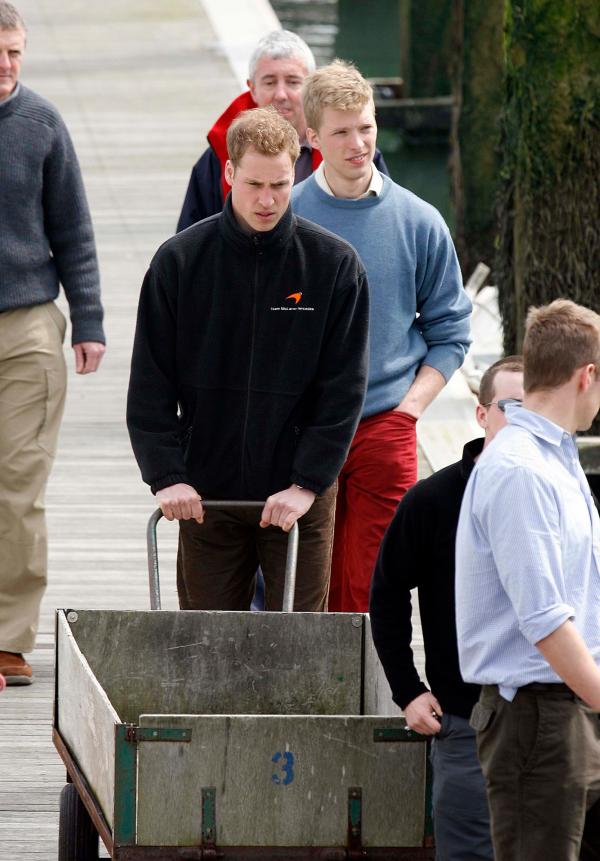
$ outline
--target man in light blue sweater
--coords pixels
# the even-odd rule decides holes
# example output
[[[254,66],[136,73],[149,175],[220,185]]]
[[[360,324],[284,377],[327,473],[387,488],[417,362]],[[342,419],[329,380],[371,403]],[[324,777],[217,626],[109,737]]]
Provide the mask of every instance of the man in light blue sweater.
[[[292,198],[294,211],[343,237],[357,249],[368,274],[371,304],[369,381],[363,416],[339,481],[329,609],[334,611],[367,612],[371,576],[380,542],[401,497],[416,480],[416,421],[462,363],[469,345],[471,304],[465,292],[453,243],[444,220],[434,208],[378,172],[373,165],[377,131],[371,87],[355,68],[338,60],[312,74],[305,82],[303,96],[309,143],[320,150],[324,160],[314,174],[294,189]]]

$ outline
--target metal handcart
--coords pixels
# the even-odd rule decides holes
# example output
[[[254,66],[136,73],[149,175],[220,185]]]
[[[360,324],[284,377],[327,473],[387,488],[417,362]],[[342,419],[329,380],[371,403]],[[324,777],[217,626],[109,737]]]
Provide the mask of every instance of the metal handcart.
[[[220,859],[224,861],[314,859],[337,861],[344,859],[431,859],[426,739],[407,729],[402,717],[385,715],[388,689],[372,642],[368,614],[292,612],[298,538],[297,524],[290,531],[283,612],[161,611],[156,529],[161,513],[156,511],[148,526],[151,611],[58,610],[56,618],[56,685],[53,740],[67,768],[67,783],[61,793],[58,861],[88,861],[98,859],[98,834],[114,861]],[[206,509],[250,503],[202,502]]]

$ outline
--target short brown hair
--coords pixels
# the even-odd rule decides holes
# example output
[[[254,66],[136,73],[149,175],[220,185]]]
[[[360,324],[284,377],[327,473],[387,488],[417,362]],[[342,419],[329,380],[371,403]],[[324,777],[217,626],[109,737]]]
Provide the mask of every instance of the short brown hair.
[[[332,63],[317,70],[305,79],[302,92],[304,110],[307,126],[315,131],[319,129],[324,108],[329,107],[337,110],[350,111],[362,110],[366,106],[371,106],[375,112],[373,93],[372,87],[352,64],[336,59]]]
[[[487,368],[481,378],[478,395],[478,400],[481,405],[487,405],[493,401],[495,393],[495,379],[498,372],[505,371],[517,373],[522,372],[524,368],[523,357],[519,355],[512,355],[500,359]]]
[[[0,1],[0,30],[22,30],[25,34],[27,31],[26,26],[24,21],[20,14],[14,5],[8,2]]]
[[[530,309],[527,315],[523,348],[524,362],[524,389],[526,393],[557,387],[569,381],[576,369],[593,362],[600,370],[600,316],[593,311],[566,299],[558,299],[545,306]]]
[[[288,152],[294,165],[300,153],[300,147],[298,135],[294,127],[278,113],[273,106],[243,111],[231,124],[227,133],[227,146],[229,157],[235,168],[249,147],[253,147],[259,154],[270,155],[278,155],[283,152]]]

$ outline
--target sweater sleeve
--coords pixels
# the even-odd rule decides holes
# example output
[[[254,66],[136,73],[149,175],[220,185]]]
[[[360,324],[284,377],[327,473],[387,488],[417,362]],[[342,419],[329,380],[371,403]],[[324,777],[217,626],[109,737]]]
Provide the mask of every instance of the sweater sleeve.
[[[45,228],[60,282],[62,283],[69,306],[72,325],[72,344],[86,341],[106,342],[102,326],[103,312],[100,297],[100,280],[91,217],[87,202],[78,160],[68,131],[62,120],[58,118],[53,144],[45,160],[43,183],[43,204]]]
[[[416,697],[428,690],[427,686],[422,682],[415,667],[411,645],[412,631],[411,589],[420,585],[421,577],[420,565],[424,565],[424,548],[428,545],[422,541],[423,526],[428,522],[426,512],[420,511],[418,485],[406,494],[398,507],[395,515],[387,530],[380,548],[371,584],[370,611],[373,639],[392,692],[393,699],[403,709]]]
[[[150,485],[153,492],[180,482],[187,482],[182,441],[182,430],[178,416],[178,393],[176,379],[176,323],[177,313],[176,286],[176,279],[163,277],[156,257],[146,275],[141,290],[133,352],[127,402],[127,424],[134,453],[144,481]]]
[[[221,168],[218,158],[209,146],[193,167],[177,227],[177,232],[180,232],[198,221],[220,212],[223,207],[221,184]]]
[[[470,332],[470,317],[472,306],[463,286],[461,273],[455,249],[447,227],[439,216],[429,228],[424,244],[424,253],[417,265],[417,308],[419,315],[418,324],[429,350],[421,363],[437,369],[447,381],[462,364],[471,341]]]
[[[345,460],[360,417],[366,391],[368,364],[368,285],[364,271],[354,255],[345,258],[339,271],[316,375],[309,392],[311,406],[310,415],[301,437],[294,459],[291,481],[320,494],[335,481]]]

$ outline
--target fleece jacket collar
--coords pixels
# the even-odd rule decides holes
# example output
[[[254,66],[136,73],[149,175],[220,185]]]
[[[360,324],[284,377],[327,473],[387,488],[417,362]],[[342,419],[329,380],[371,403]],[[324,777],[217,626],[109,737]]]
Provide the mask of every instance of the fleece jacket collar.
[[[219,217],[221,233],[226,241],[241,249],[267,250],[281,248],[290,241],[296,226],[296,220],[289,205],[278,224],[271,230],[263,232],[246,232],[239,224],[234,214],[230,196],[227,196],[223,211]]]

